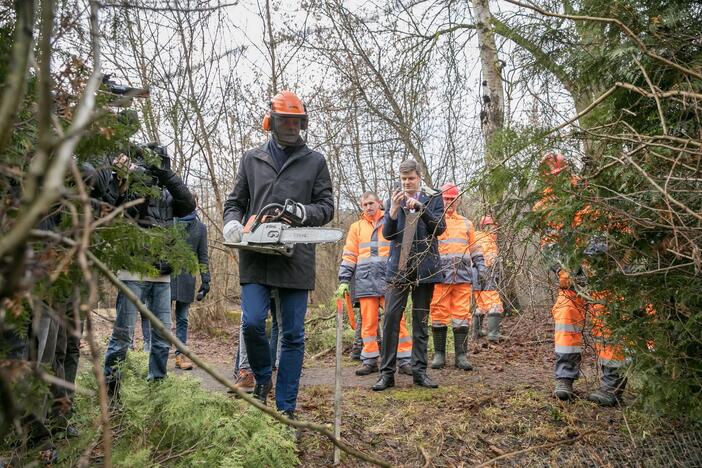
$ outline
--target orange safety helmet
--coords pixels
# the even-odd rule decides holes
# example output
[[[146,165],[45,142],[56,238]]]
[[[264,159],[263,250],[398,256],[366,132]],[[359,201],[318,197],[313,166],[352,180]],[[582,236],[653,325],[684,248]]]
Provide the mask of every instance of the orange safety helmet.
[[[495,226],[497,225],[493,219],[490,215],[486,215],[481,218],[479,222],[479,226],[484,226],[491,225]]]
[[[264,131],[270,131],[274,130],[272,123],[273,117],[290,118],[299,118],[301,123],[300,130],[306,130],[308,118],[304,104],[300,98],[294,92],[287,90],[283,90],[273,97],[270,103],[270,109],[263,118],[262,127]]]
[[[451,183],[446,183],[441,187],[442,197],[445,199],[449,199],[453,200],[459,197],[459,193],[458,189],[456,185]]]
[[[552,175],[557,175],[565,169],[567,168],[567,163],[565,158],[562,154],[550,152],[545,154],[541,161],[541,165]]]

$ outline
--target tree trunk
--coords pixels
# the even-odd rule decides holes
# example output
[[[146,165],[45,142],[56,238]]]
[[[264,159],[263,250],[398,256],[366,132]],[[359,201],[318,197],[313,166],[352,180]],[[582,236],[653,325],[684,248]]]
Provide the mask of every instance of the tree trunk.
[[[495,136],[504,126],[504,93],[501,74],[502,63],[499,59],[496,45],[494,28],[488,0],[471,0],[471,4],[475,18],[480,57],[481,67],[483,78],[481,84],[482,94],[481,125],[485,146],[485,164],[488,169],[492,169],[502,160],[502,156],[492,145]],[[503,280],[501,291],[506,313],[513,308],[520,308],[515,284],[516,273],[513,260],[514,254],[505,238],[505,232],[501,230],[498,236],[498,243],[502,258],[504,271]]]

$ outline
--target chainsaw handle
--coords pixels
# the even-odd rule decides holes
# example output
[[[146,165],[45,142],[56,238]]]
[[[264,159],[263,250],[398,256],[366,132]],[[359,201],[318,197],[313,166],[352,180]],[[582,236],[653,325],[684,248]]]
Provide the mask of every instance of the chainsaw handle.
[[[276,203],[270,203],[272,204],[265,205],[256,216],[251,226],[250,230],[251,232],[255,231],[260,224],[264,222],[271,222],[278,221],[282,216],[284,212],[284,206],[280,204]],[[270,211],[274,212],[271,214],[267,213]]]

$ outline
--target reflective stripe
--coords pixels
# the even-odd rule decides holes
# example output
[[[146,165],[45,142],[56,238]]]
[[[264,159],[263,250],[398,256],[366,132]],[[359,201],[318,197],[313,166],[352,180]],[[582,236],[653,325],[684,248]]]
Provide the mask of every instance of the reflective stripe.
[[[389,257],[384,257],[377,256],[373,257],[367,257],[359,258],[357,264],[359,265],[367,263],[387,262],[388,258]]]
[[[440,257],[445,258],[464,258],[468,259],[467,255],[464,253],[449,253],[445,254],[440,254]]]
[[[341,265],[344,266],[351,267],[353,270],[356,266],[356,263],[351,262],[347,260],[342,260]]]
[[[466,327],[469,326],[469,321],[464,319],[452,319],[452,324],[454,328],[462,327]]]
[[[621,342],[619,340],[610,338],[609,339],[602,336],[592,334],[592,340],[598,344],[607,345],[617,345]]]
[[[367,337],[362,337],[363,343],[373,342],[377,341],[377,336],[369,336]]]
[[[573,346],[555,345],[555,352],[557,353],[566,354],[581,353],[584,347],[580,346]]]
[[[580,333],[583,331],[583,327],[573,324],[562,324],[556,323],[554,329],[558,332],[569,332]]]
[[[379,247],[377,246],[383,247],[390,246],[392,242],[386,241],[371,241],[369,242],[363,242],[359,243],[359,248],[366,248]]]
[[[404,351],[400,352],[397,352],[397,358],[404,358],[411,357],[411,351]]]
[[[362,359],[378,358],[377,357],[381,354],[377,351],[369,352],[362,351],[361,355]]]
[[[626,360],[621,360],[609,359],[599,358],[598,361],[599,364],[604,366],[618,368],[622,367],[626,365]]]
[[[437,241],[441,244],[461,244],[465,245],[469,244],[467,239],[455,238],[449,238],[447,239],[440,239]]]
[[[400,337],[398,343],[404,343],[411,342],[411,336],[408,336],[404,337]]]
[[[440,321],[432,321],[432,327],[443,327],[443,328],[447,327],[447,324]]]
[[[347,255],[353,257],[357,257],[357,253],[348,250],[344,250],[342,253],[342,257],[343,255]]]

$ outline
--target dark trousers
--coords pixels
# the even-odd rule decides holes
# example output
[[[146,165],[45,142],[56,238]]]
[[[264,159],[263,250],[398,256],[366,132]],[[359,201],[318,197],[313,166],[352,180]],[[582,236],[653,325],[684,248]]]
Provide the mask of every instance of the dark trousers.
[[[79,316],[76,321],[75,314],[78,313],[69,303],[66,313],[66,323],[61,325],[58,332],[53,368],[57,377],[71,383],[75,384],[80,355],[80,345],[83,328],[83,324]],[[62,388],[60,390],[61,395],[72,399],[74,394],[73,390]]]
[[[434,284],[428,284],[408,285],[392,285],[388,287],[385,298],[385,316],[383,322],[383,334],[381,350],[381,373],[392,375],[396,372],[397,356],[397,348],[399,339],[400,325],[410,292],[412,297],[412,337],[413,343],[411,361],[413,374],[420,374],[426,372],[427,364],[427,351],[429,335],[428,325],[430,305],[433,293]]]

